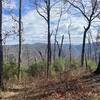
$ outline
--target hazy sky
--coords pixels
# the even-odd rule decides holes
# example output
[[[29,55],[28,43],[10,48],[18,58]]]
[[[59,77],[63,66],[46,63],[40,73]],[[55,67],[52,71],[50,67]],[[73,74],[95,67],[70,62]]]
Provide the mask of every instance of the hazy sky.
[[[44,19],[40,17],[35,9],[34,2],[34,0],[21,0],[23,1],[22,8],[22,15],[23,29],[23,34],[22,36],[24,41],[22,42],[25,43],[46,43],[47,39],[47,25]],[[69,42],[68,37],[68,26],[71,21],[70,34],[71,32],[72,43],[74,44],[78,44],[82,43],[82,39],[84,27],[86,25],[86,21],[78,11],[72,8],[70,12],[71,13],[64,13],[61,19],[59,30],[57,38],[58,38],[59,42],[61,41],[61,37],[64,33],[65,39],[64,37],[64,42],[67,43]],[[13,16],[15,16],[17,20],[18,18],[18,1],[20,0],[7,0],[10,2],[6,3],[3,3],[3,32],[13,30],[13,28],[16,24],[12,19],[10,15],[9,14],[9,13],[12,8],[13,14]],[[52,30],[54,35],[56,29],[58,20],[60,15],[61,7],[63,7],[63,3],[62,2],[58,2],[51,10],[51,31],[52,33]],[[17,37],[13,35],[14,36],[9,36],[6,41],[7,41],[7,44],[14,44],[18,43],[18,35]],[[98,28],[97,25],[95,27],[93,23],[93,27],[91,28],[94,40],[97,34],[97,32],[95,28]],[[53,43],[54,38],[53,34],[52,36],[51,40]],[[40,11],[42,10],[40,9],[39,9]],[[12,32],[8,33],[11,34],[11,33]],[[53,1],[52,4],[54,3]],[[63,8],[66,9],[68,8]]]

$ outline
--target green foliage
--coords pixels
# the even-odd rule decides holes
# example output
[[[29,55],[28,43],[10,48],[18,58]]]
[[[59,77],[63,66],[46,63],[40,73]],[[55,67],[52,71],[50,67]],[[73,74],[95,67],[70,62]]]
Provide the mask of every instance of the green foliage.
[[[61,58],[59,59],[58,59],[54,62],[53,67],[53,68],[55,72],[63,72],[65,68],[65,63],[66,65],[65,59]]]
[[[28,71],[27,71],[29,75],[33,76],[33,77],[38,75],[42,73],[46,70],[46,62],[44,61],[40,61],[36,62],[33,62],[33,64],[29,66]]]
[[[21,65],[20,74],[21,78],[25,78],[27,75],[27,66],[23,65]]]
[[[87,60],[87,67],[92,70],[96,69],[96,63],[92,60]]]
[[[71,61],[71,63],[70,65],[69,60],[66,60],[62,58],[58,59],[55,59],[57,60],[53,63],[51,65],[49,69],[51,73],[51,74],[54,78],[57,74],[58,73],[60,72],[61,73],[65,71],[66,70],[79,69],[80,67],[80,60],[79,59],[75,59]],[[46,61],[36,61],[38,62],[33,62],[32,65],[30,65],[27,71],[28,75],[33,77],[37,76],[36,77],[39,75],[40,76],[44,74],[42,73],[45,73],[47,68],[46,65]],[[88,66],[86,66],[90,69],[94,69],[96,65],[95,62],[94,62],[90,60],[88,60],[87,63]]]
[[[9,63],[5,63],[4,66],[3,71],[3,75],[4,79],[8,79],[7,80],[10,78],[15,78],[17,74],[17,67],[15,62],[11,62]]]
[[[66,64],[65,63],[66,69],[67,70],[75,69],[80,67],[80,60],[78,59],[72,59],[71,64],[68,58],[65,62]]]
[[[80,61],[77,59],[73,59],[70,66],[72,68],[79,68],[80,66]]]

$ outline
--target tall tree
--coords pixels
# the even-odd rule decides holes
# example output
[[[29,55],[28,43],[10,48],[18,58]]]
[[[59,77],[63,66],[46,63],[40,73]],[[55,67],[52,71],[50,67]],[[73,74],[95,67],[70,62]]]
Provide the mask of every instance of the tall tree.
[[[90,0],[89,2],[84,0],[63,0],[66,1],[70,4],[75,8],[80,11],[80,13],[84,16],[85,20],[86,18],[87,26],[84,26],[83,39],[82,49],[81,58],[81,66],[85,65],[84,64],[85,53],[85,49],[86,39],[87,33],[89,30],[91,26],[93,20],[98,17],[99,14],[100,16],[100,12],[98,4],[99,0]]]
[[[38,2],[38,0],[35,0],[36,9],[38,14],[42,17],[44,18],[47,23],[48,28],[47,29],[47,34],[48,32],[47,39],[48,37],[47,42],[48,40],[47,49],[47,78],[49,74],[49,69],[51,62],[51,38],[50,25],[50,12],[51,8],[50,4],[50,0],[43,0],[46,6],[47,7],[42,8],[42,7]],[[46,16],[41,13],[38,8],[40,8],[46,15]]]
[[[51,63],[51,39],[50,26],[50,0],[47,0],[47,18],[48,30],[48,49],[47,62],[47,68],[48,66],[47,71],[47,76],[48,78],[49,71],[49,67]]]
[[[20,76],[20,72],[21,60],[21,50],[22,38],[22,26],[21,28],[22,24],[21,26],[22,15],[21,10],[22,12],[22,0],[19,0],[19,46],[18,59],[18,80]]]
[[[2,0],[0,0],[0,88],[3,89],[3,52],[2,39]]]

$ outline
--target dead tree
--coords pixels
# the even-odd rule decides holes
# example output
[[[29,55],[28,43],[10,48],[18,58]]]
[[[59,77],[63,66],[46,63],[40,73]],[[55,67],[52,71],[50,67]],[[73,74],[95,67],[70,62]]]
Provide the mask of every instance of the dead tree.
[[[42,61],[44,62],[44,58],[42,52],[43,51],[37,50],[40,56]]]
[[[54,38],[54,51],[53,58],[53,62],[55,62],[56,52],[56,46],[57,36],[58,32],[61,19],[62,15],[62,7],[61,9],[60,16],[59,17],[57,25],[56,32]]]
[[[58,48],[58,56],[60,59],[62,52],[64,39],[64,35],[63,34],[60,45],[59,42],[56,40]]]
[[[69,41],[69,48],[70,60],[70,64],[71,66],[72,58],[72,49],[71,40],[71,36],[70,32],[71,22],[68,27],[68,31]]]
[[[56,45],[58,45],[57,42],[58,44],[57,39],[57,37],[60,25],[60,23],[62,16],[65,12],[68,12],[71,6],[68,7],[66,11],[63,11],[63,10],[65,6],[61,7],[61,9],[59,17],[57,24],[56,30],[54,38],[54,51],[53,60],[55,63],[56,52],[55,54],[56,50]],[[59,46],[58,47],[59,49]]]

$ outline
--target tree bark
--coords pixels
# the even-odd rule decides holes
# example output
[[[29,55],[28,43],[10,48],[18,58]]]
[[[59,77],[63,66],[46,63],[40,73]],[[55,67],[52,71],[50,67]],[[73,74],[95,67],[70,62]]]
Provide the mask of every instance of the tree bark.
[[[48,44],[47,48],[48,46],[47,59],[47,78],[49,74],[49,69],[51,62],[51,40],[50,27],[50,0],[47,0],[47,18],[48,30]]]
[[[20,76],[20,72],[21,60],[21,41],[22,35],[21,37],[22,32],[21,21],[22,16],[21,13],[22,4],[22,0],[19,0],[19,46],[18,59],[18,80]]]
[[[0,0],[0,89],[1,89],[5,88],[3,86],[3,51],[2,38],[2,0]]]
[[[68,27],[68,31],[69,41],[69,55],[70,59],[69,57],[70,63],[71,66],[72,58],[72,52],[71,48],[72,50],[71,41],[71,36],[69,28],[70,28],[70,24]]]
[[[91,24],[91,20],[89,20],[89,23],[86,29],[85,27],[84,29],[83,42],[82,48],[81,59],[81,65],[83,68],[84,62],[85,50],[86,39],[86,35],[88,31],[90,28]]]
[[[59,59],[60,59],[62,51],[63,44],[64,38],[64,34],[62,37],[61,43],[58,54]]]

